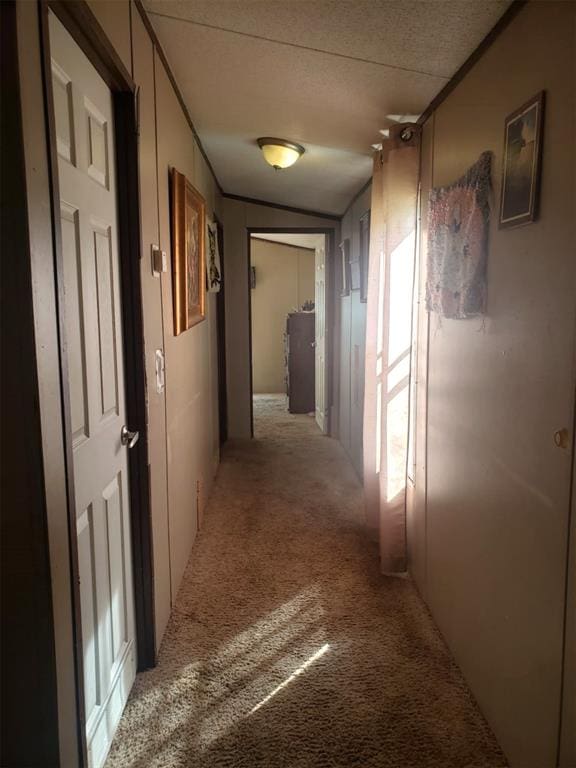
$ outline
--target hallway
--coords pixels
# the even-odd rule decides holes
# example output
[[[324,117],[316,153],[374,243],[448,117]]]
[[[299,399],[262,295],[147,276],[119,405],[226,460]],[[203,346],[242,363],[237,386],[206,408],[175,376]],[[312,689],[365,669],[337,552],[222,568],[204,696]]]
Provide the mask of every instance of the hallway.
[[[281,767],[384,766],[393,768],[489,766],[499,768],[506,762],[476,707],[424,607],[408,580],[380,577],[376,547],[368,546],[363,526],[361,488],[343,450],[336,441],[321,436],[311,417],[286,415],[282,397],[264,396],[256,400],[256,440],[231,442],[225,451],[214,490],[161,648],[158,666],[137,678],[108,759],[107,768]]]
[[[287,439],[294,438],[301,440],[308,437],[323,437],[312,415],[306,414],[290,414],[287,409],[287,396],[280,394],[254,394],[253,399],[254,421],[254,437],[258,439],[281,438]]]

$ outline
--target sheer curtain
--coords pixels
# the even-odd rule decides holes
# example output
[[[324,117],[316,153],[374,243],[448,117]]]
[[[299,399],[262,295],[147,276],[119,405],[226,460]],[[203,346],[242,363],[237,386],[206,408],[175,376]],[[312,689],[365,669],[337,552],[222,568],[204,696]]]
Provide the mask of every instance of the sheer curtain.
[[[367,526],[380,544],[381,567],[382,573],[400,573],[406,570],[406,477],[409,424],[409,400],[412,312],[416,235],[419,165],[419,126],[404,124],[391,127],[389,139],[383,142],[383,149],[375,155],[372,191],[367,315],[364,426],[364,480]]]

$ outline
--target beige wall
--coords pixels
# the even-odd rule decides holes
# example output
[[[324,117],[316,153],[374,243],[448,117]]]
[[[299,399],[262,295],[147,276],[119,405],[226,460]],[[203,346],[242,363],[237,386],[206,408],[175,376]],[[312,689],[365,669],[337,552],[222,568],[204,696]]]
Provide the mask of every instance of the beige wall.
[[[214,403],[216,399],[217,361],[213,328],[216,321],[214,293],[206,296],[206,320],[179,336],[173,334],[172,284],[171,271],[162,276],[162,295],[166,365],[166,408],[170,553],[173,600],[179,586],[198,527],[198,516],[202,514],[212,484],[218,452],[218,424],[214,422]],[[169,169],[175,167],[185,174],[206,199],[208,213],[213,212],[215,199],[214,184],[204,166],[204,161],[194,142],[189,128],[163,66],[156,55],[158,170],[158,182],[160,206],[160,247],[171,253],[169,218]],[[197,488],[199,495],[197,509]]]
[[[418,402],[417,499],[409,527],[413,573],[443,633],[513,766],[524,768],[556,765],[561,689],[571,454],[554,444],[554,431],[573,424],[576,300],[576,268],[574,232],[574,3],[533,1],[524,8],[426,123],[423,148],[423,202],[429,185],[440,186],[456,179],[487,149],[493,153],[493,194],[489,244],[487,313],[485,320],[431,320],[427,367],[427,403]],[[504,118],[542,88],[547,92],[540,219],[534,224],[510,230],[497,229]],[[420,322],[423,342],[427,336],[426,323]]]
[[[347,296],[336,298],[340,308],[340,352],[337,373],[340,391],[339,404],[339,437],[349,456],[359,476],[363,476],[363,417],[365,362],[366,304],[360,301],[360,290],[354,290]],[[341,239],[349,238],[351,258],[358,259],[360,250],[360,230],[359,219],[370,209],[371,199],[371,186],[352,205],[342,220],[341,231]]]
[[[162,299],[160,278],[152,276],[149,258],[143,257],[141,268],[142,290],[143,294],[148,410],[148,423],[151,501],[154,549],[154,576],[157,643],[160,641],[169,616],[171,604],[170,564],[170,547],[168,535],[168,505],[166,449],[166,412],[165,393],[157,393],[155,385],[155,349],[163,349]],[[157,174],[155,144],[156,99],[154,87],[154,52],[152,42],[138,13],[134,13],[132,20],[132,41],[134,52],[134,77],[141,86],[140,101],[140,172],[142,239],[142,252],[147,255],[151,243],[159,243]]]
[[[287,313],[299,309],[306,300],[314,301],[315,285],[315,251],[251,238],[251,265],[256,271],[256,286],[251,292],[252,352],[253,393],[282,393],[286,391],[285,375],[284,337]]]
[[[332,219],[289,211],[277,208],[223,198],[225,278],[226,282],[226,345],[228,428],[229,438],[248,438],[251,434],[250,356],[249,345],[250,330],[249,317],[248,250],[248,230],[260,231],[270,228],[285,230],[292,228],[326,228],[335,232],[336,243],[339,232],[339,222]]]
[[[133,30],[131,26],[131,18],[138,16],[137,10],[129,0],[87,0],[88,5],[98,20],[115,50],[128,72],[132,73],[132,56],[131,51]]]

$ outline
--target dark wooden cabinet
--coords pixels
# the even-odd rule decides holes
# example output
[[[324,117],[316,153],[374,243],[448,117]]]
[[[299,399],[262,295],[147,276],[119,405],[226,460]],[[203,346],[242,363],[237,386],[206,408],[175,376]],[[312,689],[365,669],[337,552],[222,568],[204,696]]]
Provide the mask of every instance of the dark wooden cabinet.
[[[286,333],[287,381],[287,387],[289,403],[289,412],[294,413],[310,413],[315,411],[315,312],[296,312],[288,314]]]

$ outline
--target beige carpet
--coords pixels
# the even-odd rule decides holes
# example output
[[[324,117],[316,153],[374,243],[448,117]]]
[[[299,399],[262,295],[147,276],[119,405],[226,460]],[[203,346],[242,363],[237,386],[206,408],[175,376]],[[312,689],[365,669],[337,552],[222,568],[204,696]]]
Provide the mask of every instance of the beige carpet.
[[[313,414],[291,414],[288,410],[288,399],[286,395],[272,394],[254,395],[254,435],[255,439],[278,438],[289,439],[294,438],[323,437],[315,422]]]
[[[343,766],[402,768],[502,767],[505,761],[418,596],[408,581],[380,576],[376,548],[364,537],[360,486],[339,443],[319,434],[312,417],[286,415],[283,398],[264,396],[256,401],[256,440],[227,446],[203,528],[197,540],[161,650],[158,668],[138,676],[109,757],[107,768],[334,768]]]

